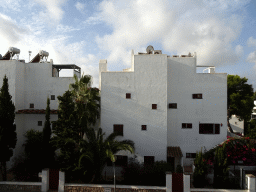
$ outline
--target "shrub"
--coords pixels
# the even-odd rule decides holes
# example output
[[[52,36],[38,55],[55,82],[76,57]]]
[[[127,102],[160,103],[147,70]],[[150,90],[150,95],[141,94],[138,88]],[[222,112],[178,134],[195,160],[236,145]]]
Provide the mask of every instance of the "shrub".
[[[130,158],[129,161],[128,165],[126,166],[122,172],[124,179],[124,184],[129,185],[136,185],[157,186],[165,186],[166,184],[166,172],[169,171],[173,171],[171,165],[164,161],[157,161],[152,165],[145,166],[137,161],[135,158]]]
[[[183,173],[183,169],[181,165],[177,165],[176,169],[176,173]]]
[[[206,161],[203,157],[202,150],[202,148],[200,152],[197,152],[195,162],[194,160],[195,170],[193,176],[193,183],[194,187],[198,188],[203,187],[207,184],[206,173],[207,175],[207,168]]]

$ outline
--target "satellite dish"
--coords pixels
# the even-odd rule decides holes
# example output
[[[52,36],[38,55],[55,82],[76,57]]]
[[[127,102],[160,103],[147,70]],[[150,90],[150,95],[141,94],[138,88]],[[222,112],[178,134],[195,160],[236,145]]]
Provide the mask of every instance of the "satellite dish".
[[[146,50],[148,54],[152,54],[154,50],[153,46],[149,45]]]

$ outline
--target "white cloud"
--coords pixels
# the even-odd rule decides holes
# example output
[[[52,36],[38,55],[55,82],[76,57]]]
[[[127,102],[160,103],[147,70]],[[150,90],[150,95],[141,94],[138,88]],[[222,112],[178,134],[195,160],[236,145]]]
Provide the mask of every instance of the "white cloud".
[[[21,5],[20,4],[21,0],[5,0],[0,2],[0,7],[4,8],[3,9],[3,11],[7,12],[8,11],[20,11],[18,12],[22,11],[20,9]]]
[[[89,25],[94,25],[102,23],[102,17],[99,15],[95,16],[92,16],[88,18],[88,19],[83,22],[84,24]]]
[[[22,35],[24,35],[29,32],[28,31],[28,30],[18,26],[16,22],[9,17],[5,15],[0,13],[0,39],[1,45],[0,50],[4,52],[7,52],[8,47],[13,46],[15,46],[18,42],[22,40]]]
[[[78,2],[75,4],[75,6],[77,9],[78,10],[79,10],[82,14],[85,8],[85,4]]]
[[[247,40],[247,45],[250,47],[254,47],[252,46],[256,47],[256,39],[255,39],[252,37],[251,37]]]
[[[239,45],[237,45],[235,49],[237,55],[240,57],[242,56],[244,51],[243,50],[243,46]]]
[[[74,31],[80,30],[80,29],[72,27],[72,26],[65,25],[59,24],[58,26],[57,24],[56,30],[59,34],[59,32],[66,33]]]
[[[102,20],[113,29],[112,33],[96,38],[98,45],[102,50],[109,51],[108,59],[109,63],[122,61],[125,65],[130,65],[129,60],[123,58],[128,58],[127,54],[131,49],[135,49],[141,51],[142,47],[145,47],[153,42],[159,42],[164,48],[163,53],[167,52],[182,54],[188,54],[188,52],[197,52],[198,58],[198,64],[215,65],[215,66],[234,63],[238,61],[243,51],[241,46],[236,47],[232,46],[233,41],[237,39],[241,33],[243,18],[239,15],[232,13],[238,9],[242,9],[249,1],[242,2],[237,0],[233,1],[229,0],[224,1],[202,0],[191,1],[189,0],[180,1],[154,0],[140,0],[127,2],[123,0],[117,1],[104,0],[99,6],[99,14]]]
[[[59,23],[63,16],[64,12],[61,8],[61,6],[65,4],[67,0],[34,0],[37,2],[42,6],[46,8],[46,11],[41,11],[39,14],[39,15],[42,19],[47,21],[53,25],[56,25],[54,24]]]
[[[252,52],[248,55],[248,56],[246,61],[252,63],[256,63],[256,51]]]

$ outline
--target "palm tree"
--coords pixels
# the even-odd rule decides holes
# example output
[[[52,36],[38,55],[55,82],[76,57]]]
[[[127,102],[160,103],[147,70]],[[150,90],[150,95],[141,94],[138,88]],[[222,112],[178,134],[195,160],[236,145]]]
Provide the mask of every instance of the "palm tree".
[[[92,76],[88,75],[82,75],[82,76],[79,81],[76,75],[74,75],[75,83],[70,85],[69,87],[71,91],[73,96],[73,100],[75,101],[75,106],[79,120],[79,124],[81,132],[81,136],[83,139],[84,134],[84,130],[92,125],[96,125],[95,124],[97,120],[100,116],[100,106],[99,101],[100,103],[99,89],[95,87],[96,88],[91,88],[92,82]]]
[[[108,136],[104,141],[103,137],[106,133],[102,133],[102,129],[100,127],[98,131],[96,131],[92,128],[89,128],[85,131],[86,135],[87,139],[86,139],[81,142],[80,149],[81,154],[79,161],[79,168],[81,165],[81,160],[84,158],[88,159],[92,164],[93,170],[93,176],[90,182],[91,183],[95,180],[96,182],[101,180],[102,178],[101,174],[106,164],[108,158],[110,158],[113,163],[115,161],[115,157],[114,155],[118,152],[124,150],[124,151],[128,151],[132,153],[134,153],[135,149],[134,146],[134,142],[130,140],[126,140],[118,141],[114,139],[121,134],[117,133],[113,133]]]

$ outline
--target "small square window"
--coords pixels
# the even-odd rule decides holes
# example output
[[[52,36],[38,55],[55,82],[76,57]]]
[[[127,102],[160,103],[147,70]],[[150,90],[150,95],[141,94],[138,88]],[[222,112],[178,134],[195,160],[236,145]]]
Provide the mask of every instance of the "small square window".
[[[30,108],[34,108],[34,104],[32,103],[30,103]]]
[[[123,125],[119,125],[115,124],[114,127],[114,133],[120,133],[122,137],[123,135]]]
[[[192,128],[192,123],[182,123],[182,128]]]
[[[193,99],[202,99],[202,94],[192,94]]]
[[[169,103],[169,108],[173,108],[177,109],[177,103]]]
[[[131,97],[131,93],[126,93],[126,99],[130,99]]]
[[[51,95],[51,100],[55,100],[55,95]]]
[[[142,130],[147,130],[147,125],[142,125]]]
[[[152,109],[157,109],[157,104],[152,104]]]
[[[42,121],[38,121],[38,126],[42,126]]]
[[[186,153],[186,158],[196,158],[196,153]]]

